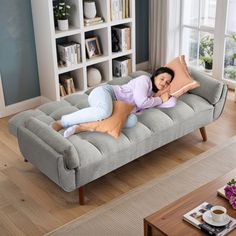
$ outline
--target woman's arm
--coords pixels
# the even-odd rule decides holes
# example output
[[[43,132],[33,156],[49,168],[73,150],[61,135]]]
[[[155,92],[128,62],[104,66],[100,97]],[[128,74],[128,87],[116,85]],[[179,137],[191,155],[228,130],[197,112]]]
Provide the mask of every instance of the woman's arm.
[[[135,105],[140,109],[144,109],[154,107],[158,105],[162,104],[162,100],[159,96],[155,97],[148,97],[149,89],[150,91],[151,82],[148,80],[151,80],[147,77],[148,78],[141,78],[136,80],[135,83],[133,90],[133,98],[135,102]]]
[[[170,97],[167,101],[162,103],[162,104],[156,106],[156,107],[161,108],[167,108],[174,107],[175,106],[177,102],[177,98],[173,97]]]

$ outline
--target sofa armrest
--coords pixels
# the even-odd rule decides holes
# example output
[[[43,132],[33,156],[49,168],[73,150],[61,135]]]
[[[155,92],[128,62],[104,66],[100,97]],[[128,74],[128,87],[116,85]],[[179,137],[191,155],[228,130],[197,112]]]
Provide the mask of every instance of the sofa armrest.
[[[43,173],[49,178],[63,189],[68,192],[72,191],[77,188],[76,181],[76,169],[69,169],[65,166],[64,157],[56,151],[41,139],[37,135],[33,133],[28,129],[21,125],[18,129],[17,133],[19,146],[22,154],[28,161]]]
[[[226,88],[224,83],[221,81],[215,79],[198,70],[193,68],[194,67],[190,67],[189,69],[191,73],[192,78],[200,83],[200,87],[194,89],[188,92],[199,96],[200,96],[205,99],[211,104],[214,105],[218,103],[222,97],[223,92],[225,88]]]
[[[64,158],[65,164],[68,169],[73,169],[79,167],[80,163],[79,162],[79,158],[74,146],[66,139],[59,133],[55,131],[50,127],[46,124],[37,119],[38,118],[30,117],[25,123],[25,128],[35,135],[46,144],[49,146],[58,153],[61,154]],[[18,139],[20,138],[18,134],[17,133]],[[34,152],[34,150],[31,151]]]
[[[25,121],[29,119],[31,117],[36,117],[42,115],[44,115],[44,113],[39,110],[27,110],[22,112],[21,112],[15,115],[11,118],[10,119],[8,123],[9,131],[12,135],[17,136],[17,130],[20,126],[24,126],[25,125]]]

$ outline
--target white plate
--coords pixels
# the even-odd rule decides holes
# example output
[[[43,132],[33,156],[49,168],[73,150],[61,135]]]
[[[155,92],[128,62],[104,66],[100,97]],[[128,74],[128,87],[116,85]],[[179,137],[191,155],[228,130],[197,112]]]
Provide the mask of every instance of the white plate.
[[[227,225],[230,221],[230,217],[227,215],[225,215],[224,220],[221,222],[217,222],[213,221],[212,216],[210,211],[206,211],[202,216],[203,220],[207,223],[214,226],[222,226]]]

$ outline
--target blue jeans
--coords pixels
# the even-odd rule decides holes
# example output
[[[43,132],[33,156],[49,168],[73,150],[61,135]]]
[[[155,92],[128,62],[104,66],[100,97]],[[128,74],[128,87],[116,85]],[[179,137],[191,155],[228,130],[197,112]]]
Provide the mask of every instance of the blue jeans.
[[[105,119],[112,115],[113,107],[113,101],[117,99],[116,98],[113,89],[111,85],[103,85],[93,89],[88,98],[88,100],[90,107],[85,108],[67,115],[62,116],[61,121],[62,126],[65,128],[78,124],[82,123],[89,122],[97,121]],[[129,128],[135,126],[137,122],[137,116],[134,114],[130,114],[127,119],[126,124],[125,122],[124,128]]]

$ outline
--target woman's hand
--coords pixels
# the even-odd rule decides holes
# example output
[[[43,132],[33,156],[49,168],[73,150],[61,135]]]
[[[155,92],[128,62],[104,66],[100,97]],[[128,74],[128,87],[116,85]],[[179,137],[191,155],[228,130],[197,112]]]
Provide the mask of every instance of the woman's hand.
[[[165,102],[169,100],[170,96],[168,92],[163,93],[161,96],[160,96],[163,102]]]

